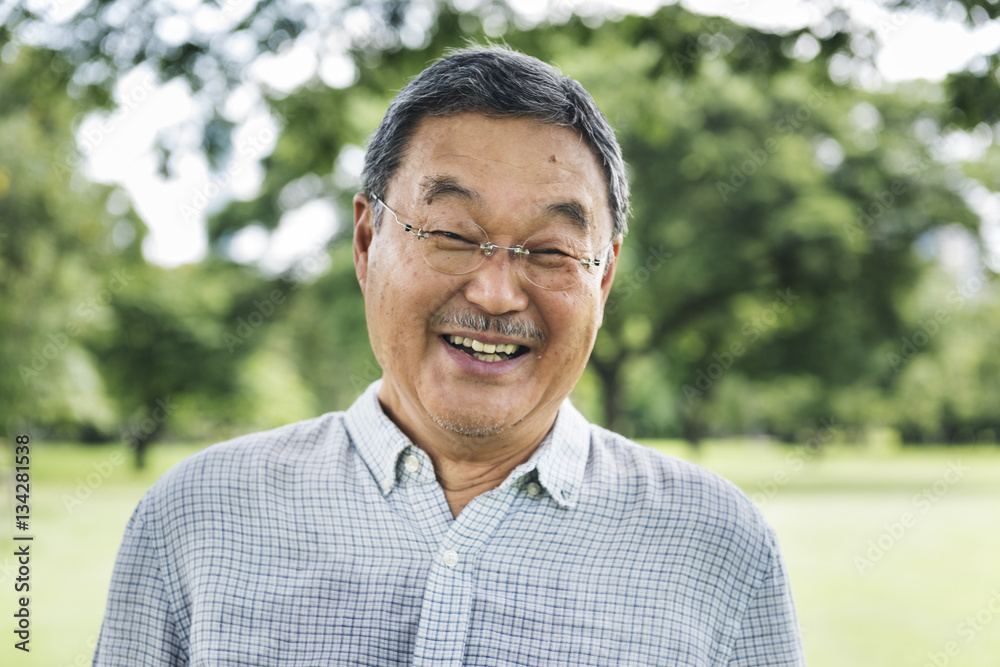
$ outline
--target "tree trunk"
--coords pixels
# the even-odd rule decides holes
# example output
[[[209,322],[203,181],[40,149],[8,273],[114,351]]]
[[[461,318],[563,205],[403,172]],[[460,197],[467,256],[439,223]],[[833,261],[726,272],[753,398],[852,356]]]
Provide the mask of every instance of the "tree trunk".
[[[621,365],[620,359],[602,362],[592,358],[591,365],[600,379],[602,391],[602,404],[604,415],[604,424],[606,428],[621,433],[623,426],[623,420],[620,382],[618,376],[618,371]]]
[[[134,465],[136,470],[142,470],[146,467],[149,444],[160,434],[164,424],[164,419],[154,417],[155,413],[160,409],[160,405],[154,404],[147,407],[144,418],[139,423],[138,427],[132,427],[131,438],[134,455]]]
[[[695,404],[687,409],[681,411],[681,425],[683,436],[693,448],[699,449],[704,432],[704,425],[701,416],[701,410],[699,402]]]

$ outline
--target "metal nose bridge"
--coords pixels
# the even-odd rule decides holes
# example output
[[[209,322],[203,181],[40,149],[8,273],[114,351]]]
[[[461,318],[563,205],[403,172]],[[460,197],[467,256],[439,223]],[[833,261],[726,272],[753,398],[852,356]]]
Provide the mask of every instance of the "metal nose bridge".
[[[509,250],[512,254],[512,258],[515,259],[520,256],[531,254],[528,250],[524,249],[523,245],[519,245],[512,247],[499,246],[489,241],[487,241],[479,246],[480,248],[486,256],[491,256],[496,249]]]
[[[528,276],[528,268],[525,262],[520,261],[521,257],[531,253],[521,245],[510,247],[495,244],[488,240],[480,245],[482,255],[470,273],[478,273],[484,269],[488,271],[499,270],[505,273],[513,268],[513,274],[526,281],[532,284],[536,284]],[[496,253],[497,250],[505,251],[511,261],[509,267],[505,267],[501,264],[494,269],[487,268],[487,259],[504,253]]]

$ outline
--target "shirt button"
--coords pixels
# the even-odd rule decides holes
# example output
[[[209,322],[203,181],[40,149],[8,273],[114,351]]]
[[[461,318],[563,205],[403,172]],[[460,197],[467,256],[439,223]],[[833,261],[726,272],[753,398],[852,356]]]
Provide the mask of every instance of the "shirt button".
[[[404,465],[405,469],[411,473],[416,473],[419,471],[421,464],[420,460],[418,456],[413,454],[409,454],[404,460]]]
[[[388,492],[392,487],[393,483],[393,479],[389,478],[383,480],[382,485],[383,492]]]
[[[540,485],[534,482],[531,482],[526,485],[526,492],[529,497],[535,497],[540,493],[541,489]]]
[[[443,562],[447,567],[451,568],[455,566],[458,562],[458,553],[450,549],[443,552],[442,557]]]

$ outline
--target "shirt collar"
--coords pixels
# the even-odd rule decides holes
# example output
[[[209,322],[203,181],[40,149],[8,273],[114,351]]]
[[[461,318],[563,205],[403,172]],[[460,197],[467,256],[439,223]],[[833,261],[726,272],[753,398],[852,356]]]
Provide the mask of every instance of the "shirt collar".
[[[566,398],[560,408],[554,425],[529,460],[517,467],[500,487],[517,482],[527,475],[535,478],[559,506],[569,509],[576,505],[582,484],[590,448],[590,432],[589,423]]]
[[[570,508],[576,505],[590,450],[590,424],[566,399],[558,412],[555,424],[528,461],[518,466],[500,486],[501,489],[516,484],[523,484],[535,479],[561,507]],[[401,454],[413,444],[384,412],[378,400],[378,393],[383,380],[377,380],[370,385],[348,410],[345,417],[345,427],[383,494],[387,496],[397,482],[398,461]]]
[[[397,480],[397,462],[402,452],[413,444],[384,412],[378,400],[378,394],[382,380],[375,380],[348,410],[345,417],[345,426],[353,442],[381,490],[383,495],[387,495],[393,488]]]

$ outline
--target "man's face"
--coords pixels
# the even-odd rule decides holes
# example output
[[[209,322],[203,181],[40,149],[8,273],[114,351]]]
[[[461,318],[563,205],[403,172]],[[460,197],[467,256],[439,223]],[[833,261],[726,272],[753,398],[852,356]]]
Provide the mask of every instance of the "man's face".
[[[589,270],[583,283],[562,291],[547,291],[526,280],[507,251],[498,250],[471,273],[450,276],[427,265],[418,244],[427,243],[404,231],[385,210],[377,232],[372,231],[372,201],[360,194],[355,199],[355,264],[366,303],[367,322],[373,349],[385,373],[380,399],[404,430],[413,430],[414,423],[431,424],[463,435],[494,435],[520,425],[547,428],[584,369],[598,330],[614,273],[614,265],[605,273],[608,256],[617,257],[619,242],[611,243],[612,226],[602,171],[590,147],[572,130],[522,118],[496,118],[471,113],[423,119],[408,145],[403,162],[388,188],[384,202],[404,221],[416,229],[441,216],[458,216],[475,221],[496,245],[514,247],[540,231],[561,231],[585,240],[603,265]],[[514,358],[499,361],[482,360],[463,344],[455,345],[455,335],[488,345],[518,345]],[[490,322],[489,331],[476,331],[475,320]]]

